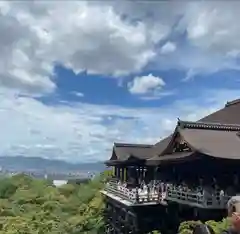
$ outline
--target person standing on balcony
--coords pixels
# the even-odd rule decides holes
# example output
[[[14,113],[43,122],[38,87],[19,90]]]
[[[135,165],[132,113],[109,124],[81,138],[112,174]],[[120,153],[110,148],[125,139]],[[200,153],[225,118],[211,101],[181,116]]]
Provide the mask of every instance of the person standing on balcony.
[[[224,207],[225,201],[225,195],[224,190],[220,190],[219,196],[220,198],[220,203],[221,207]]]

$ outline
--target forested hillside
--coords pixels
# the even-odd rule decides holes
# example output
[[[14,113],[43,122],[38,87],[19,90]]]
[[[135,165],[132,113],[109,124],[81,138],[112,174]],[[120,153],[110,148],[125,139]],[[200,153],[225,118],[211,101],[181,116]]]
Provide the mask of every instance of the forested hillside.
[[[85,185],[79,185],[67,184],[59,188],[54,187],[48,181],[32,179],[32,178],[22,175],[18,175],[11,178],[5,178],[0,180],[0,233],[3,234],[62,234],[104,233],[102,229],[104,225],[102,217],[103,205],[99,191],[103,185],[102,181],[102,177],[97,178],[90,183]]]
[[[50,182],[45,180],[36,180],[24,175],[18,175],[11,178],[2,178],[0,181],[0,234],[85,234],[104,234],[104,224],[103,215],[104,205],[99,191],[103,186],[106,175],[102,175],[87,184],[79,185],[68,184],[58,188],[52,186]],[[179,229],[179,234],[191,234],[192,228],[197,222],[183,222]],[[218,223],[211,221],[208,222],[218,234],[227,226],[227,220]]]

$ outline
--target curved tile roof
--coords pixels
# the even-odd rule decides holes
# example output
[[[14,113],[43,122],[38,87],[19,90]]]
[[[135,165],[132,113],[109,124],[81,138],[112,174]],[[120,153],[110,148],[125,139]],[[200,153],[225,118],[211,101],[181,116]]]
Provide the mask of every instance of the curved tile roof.
[[[118,143],[114,143],[113,150],[113,154],[110,160],[113,160],[126,161],[130,158],[135,158],[141,160],[147,159],[147,158],[151,157],[151,153],[152,147],[154,145],[140,144],[134,144]]]
[[[157,156],[155,156],[151,158],[146,161],[146,164],[150,166],[156,166],[166,161],[172,161],[176,162],[177,161],[184,160],[189,157],[194,156],[194,152],[178,152],[180,153],[168,154],[167,154],[161,157]]]
[[[240,136],[239,138],[240,125],[236,124],[227,124],[213,123],[199,122],[183,121],[179,120],[176,128],[169,142],[166,146],[162,151],[162,155],[158,155],[148,160],[148,165],[153,164],[152,165],[166,161],[175,161],[179,159],[183,159],[186,160],[190,157],[194,156],[197,152],[208,156],[220,158],[225,159],[240,159]],[[171,147],[175,140],[178,135],[184,140],[191,149],[192,152],[173,153],[170,155],[167,153]]]
[[[126,161],[130,158],[135,158],[140,160],[144,160],[152,158],[155,159],[161,155],[169,145],[174,136],[175,131],[179,131],[182,136],[195,150],[214,157],[234,159],[240,159],[240,140],[238,132],[240,132],[240,99],[239,99],[226,103],[224,108],[217,111],[203,118],[196,122],[184,121],[179,120],[174,133],[160,141],[154,145],[133,144],[115,143],[113,149],[113,154],[110,160]],[[191,154],[183,156],[183,155],[177,157],[186,157]],[[163,156],[166,161],[169,157],[164,156]]]
[[[237,99],[226,103],[225,107],[201,119],[196,122],[207,122],[208,124],[212,123],[216,123],[222,125],[227,124],[240,125],[240,99]],[[171,134],[171,135],[163,139],[155,144],[152,151],[153,155],[152,156],[156,155],[161,155],[170,142],[173,134]]]
[[[240,138],[237,131],[223,131],[215,130],[199,129],[195,129],[188,128],[184,129],[179,129],[180,134],[183,138],[190,146],[190,147],[199,152],[206,155],[219,158],[230,159],[240,159]]]

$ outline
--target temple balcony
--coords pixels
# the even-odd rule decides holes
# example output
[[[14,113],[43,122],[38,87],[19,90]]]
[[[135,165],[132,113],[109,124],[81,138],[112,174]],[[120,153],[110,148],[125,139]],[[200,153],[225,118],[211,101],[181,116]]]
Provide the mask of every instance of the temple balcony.
[[[220,192],[215,192],[211,194],[208,194],[203,190],[200,192],[192,190],[184,191],[182,189],[175,186],[170,186],[164,191],[160,193],[158,190],[150,187],[150,189],[145,188],[141,189],[137,188],[128,188],[122,183],[121,183],[116,179],[111,179],[106,185],[105,189],[101,193],[129,206],[143,205],[147,205],[160,204],[167,205],[168,202],[175,202],[179,204],[195,207],[207,209],[225,209],[230,196],[226,195],[220,195]]]
[[[168,201],[175,202],[180,204],[187,205],[195,207],[211,209],[226,209],[227,203],[231,196],[225,195],[220,195],[220,192],[215,192],[212,194],[206,193],[203,189],[203,192],[191,191],[183,191],[180,189],[172,188],[168,188],[167,190],[165,199]]]
[[[111,179],[106,185],[105,188],[102,192],[103,194],[108,196],[123,203],[124,203],[129,206],[138,205],[150,205],[157,204],[163,202],[164,204],[164,194],[159,195],[159,194],[156,190],[152,189],[148,190],[146,188],[142,189],[136,188],[128,188],[121,183],[115,179]]]

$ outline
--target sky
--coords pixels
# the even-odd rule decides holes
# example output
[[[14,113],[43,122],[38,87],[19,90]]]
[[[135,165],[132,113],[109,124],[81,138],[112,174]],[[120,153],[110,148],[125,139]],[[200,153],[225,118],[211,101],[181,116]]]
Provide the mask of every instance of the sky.
[[[158,2],[154,1],[141,2],[133,1],[42,1],[36,2],[30,1],[8,2],[0,1],[0,122],[1,126],[0,143],[0,156],[13,156],[40,157],[64,160],[70,162],[92,162],[110,159],[113,142],[142,143],[154,144],[172,131],[176,125],[177,118],[194,121],[224,106],[226,102],[240,97],[240,24],[236,23],[239,17],[240,2],[208,1],[175,1]]]

